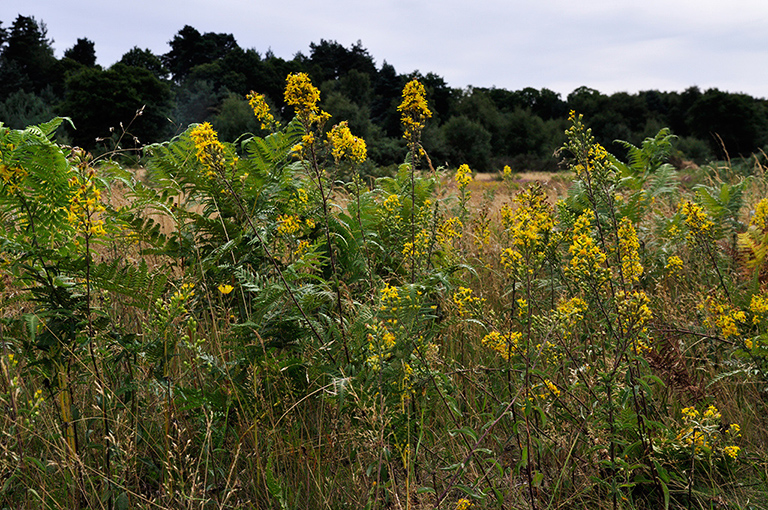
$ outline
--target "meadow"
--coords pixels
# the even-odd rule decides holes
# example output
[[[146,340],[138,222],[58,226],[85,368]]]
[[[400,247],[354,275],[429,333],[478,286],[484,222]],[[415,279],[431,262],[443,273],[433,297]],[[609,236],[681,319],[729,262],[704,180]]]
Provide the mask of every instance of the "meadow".
[[[11,509],[217,509],[221,508],[330,509],[768,509],[768,270],[768,185],[763,156],[678,169],[668,163],[675,154],[675,137],[666,129],[615,156],[594,140],[585,118],[571,111],[558,174],[526,174],[507,167],[481,179],[465,164],[453,170],[435,164],[420,143],[431,115],[421,83],[408,82],[398,108],[409,155],[393,176],[363,178],[359,171],[367,159],[366,143],[343,122],[330,127],[317,90],[303,72],[286,78],[285,99],[296,115],[287,125],[276,122],[261,94],[249,94],[249,104],[268,136],[242,135],[235,144],[222,143],[209,123],[194,125],[170,141],[144,147],[141,172],[121,167],[117,151],[98,157],[54,141],[63,118],[17,131],[0,126],[0,421],[0,507]]]

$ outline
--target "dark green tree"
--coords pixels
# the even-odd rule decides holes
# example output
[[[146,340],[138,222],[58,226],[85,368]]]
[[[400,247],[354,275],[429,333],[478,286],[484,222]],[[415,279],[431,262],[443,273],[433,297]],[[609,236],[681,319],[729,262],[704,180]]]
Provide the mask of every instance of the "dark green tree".
[[[490,169],[491,147],[491,134],[480,124],[463,115],[450,118],[442,127],[443,134],[448,150],[448,163],[452,166],[457,166],[464,163],[468,164],[474,171],[485,172]]]
[[[90,150],[97,145],[97,140],[121,134],[121,125],[130,131],[129,141],[138,139],[138,145],[163,140],[171,131],[167,120],[171,107],[171,92],[169,84],[160,80],[148,70],[117,63],[106,70],[95,68],[85,68],[67,77],[65,102],[59,108],[60,115],[72,117],[77,129],[73,134],[73,141],[77,145]],[[142,112],[137,118],[137,112]]]
[[[55,116],[52,105],[56,98],[51,98],[49,92],[45,91],[40,95],[22,90],[19,90],[9,95],[3,102],[0,102],[0,121],[3,125],[12,129],[23,129],[28,126],[42,123],[48,121]]]
[[[57,63],[52,46],[52,41],[47,38],[47,28],[43,22],[39,22],[33,17],[28,17],[19,15],[10,28],[5,39],[6,43],[0,56],[0,99],[8,97],[11,93],[21,90],[32,92],[40,92],[58,78],[54,72]]]
[[[130,67],[136,67],[145,69],[149,71],[159,79],[163,80],[169,77],[169,71],[164,65],[160,57],[154,54],[148,49],[142,50],[136,46],[124,54],[119,62]]]
[[[173,80],[178,83],[182,82],[195,66],[214,62],[223,58],[230,52],[238,47],[236,40],[232,34],[216,33],[202,33],[187,24],[173,38],[169,43],[171,50],[162,56],[163,63],[170,70]]]
[[[311,76],[320,83],[329,80],[339,79],[354,69],[370,76],[375,76],[377,72],[375,64],[372,58],[359,40],[348,49],[335,41],[327,41],[322,38],[319,44],[310,43],[310,55],[307,62]]]
[[[88,67],[94,67],[96,63],[95,43],[85,38],[78,38],[76,43],[72,48],[66,49],[63,56]]]
[[[766,108],[764,103],[744,94],[726,93],[715,88],[708,90],[695,101],[689,110],[687,116],[690,129],[695,136],[708,142],[712,150],[721,157],[748,156],[763,146],[767,141],[768,122],[766,120]]]
[[[382,128],[387,136],[398,138],[402,136],[400,121],[400,117],[396,109],[401,100],[401,96],[403,88],[406,82],[406,78],[398,74],[393,66],[384,61],[380,70],[374,82],[374,98],[371,104],[371,117],[374,122]]]
[[[217,94],[212,83],[205,81],[187,81],[177,89],[173,109],[170,117],[173,121],[175,133],[183,132],[190,124],[208,121],[216,114],[219,107],[224,98]]]

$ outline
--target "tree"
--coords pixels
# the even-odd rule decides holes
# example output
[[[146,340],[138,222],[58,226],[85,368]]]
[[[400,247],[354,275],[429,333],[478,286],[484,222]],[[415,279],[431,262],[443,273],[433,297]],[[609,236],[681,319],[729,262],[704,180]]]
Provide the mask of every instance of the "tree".
[[[387,136],[399,138],[402,134],[400,122],[400,117],[396,109],[401,99],[401,94],[406,81],[405,77],[397,74],[395,68],[391,65],[384,61],[380,70],[374,82],[374,98],[371,104],[371,117],[374,122],[383,128]]]
[[[319,44],[310,43],[310,55],[308,62],[310,69],[310,73],[317,82],[321,83],[325,81],[339,79],[353,69],[371,76],[375,76],[377,72],[374,62],[372,58],[359,40],[348,50],[336,41],[327,41],[322,38]]]
[[[42,123],[47,121],[54,117],[53,109],[50,103],[50,98],[45,99],[31,92],[26,92],[22,90],[18,90],[8,96],[4,102],[0,103],[0,119],[5,127],[13,129],[22,129],[28,126]]]
[[[764,104],[745,94],[726,93],[715,88],[708,90],[695,101],[688,113],[689,125],[694,135],[709,142],[711,149],[722,157],[727,156],[747,156],[766,143],[766,109]]]
[[[143,50],[135,46],[130,50],[124,54],[119,62],[130,67],[136,67],[145,69],[149,71],[159,79],[163,80],[168,78],[169,74],[169,70],[164,66],[160,57],[154,54],[148,49]]]
[[[16,19],[5,37],[6,43],[0,56],[0,99],[4,98],[18,90],[24,90],[30,92],[39,92],[51,83],[54,69],[57,63],[52,46],[52,41],[47,38],[47,29],[44,23],[36,21],[34,17],[27,17],[19,15]]]
[[[60,114],[72,118],[77,128],[72,137],[75,144],[87,149],[94,148],[97,138],[108,137],[112,131],[120,132],[120,124],[126,126],[133,121],[137,111],[143,111],[142,115],[135,119],[131,127],[131,134],[137,137],[141,143],[160,141],[168,135],[170,130],[167,119],[171,106],[171,92],[169,84],[160,80],[148,70],[117,63],[107,70],[96,68],[85,68],[69,76],[66,81],[66,94],[64,103],[59,108]]]
[[[6,44],[8,36],[8,30],[2,27],[2,21],[0,21],[0,55],[4,51]]]
[[[455,167],[466,162],[473,170],[483,172],[489,169],[491,150],[491,135],[482,125],[462,115],[450,118],[442,127],[444,138],[448,148],[449,163]]]
[[[173,80],[178,83],[184,80],[192,69],[199,65],[214,62],[223,58],[230,52],[239,47],[233,35],[221,33],[208,33],[202,34],[193,27],[185,25],[169,43],[171,51],[162,56],[163,63],[170,70]]]
[[[87,67],[94,67],[96,63],[95,43],[85,38],[78,38],[76,44],[71,48],[65,50],[64,57],[71,59]]]

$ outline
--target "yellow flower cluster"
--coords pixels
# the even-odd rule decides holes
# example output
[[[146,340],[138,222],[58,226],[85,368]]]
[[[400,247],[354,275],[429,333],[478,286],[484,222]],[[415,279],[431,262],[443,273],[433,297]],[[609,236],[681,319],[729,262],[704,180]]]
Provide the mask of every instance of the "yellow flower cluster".
[[[639,252],[640,244],[634,226],[629,218],[623,217],[620,222],[617,234],[619,242],[619,249],[623,276],[628,283],[639,283],[639,278],[643,272],[643,267],[640,262]]]
[[[616,294],[617,308],[620,318],[620,323],[625,334],[634,330],[642,330],[648,322],[652,319],[652,313],[649,307],[650,300],[644,291],[634,291],[630,292],[618,291]]]
[[[548,379],[544,379],[544,385],[552,396],[558,397],[561,395],[561,391],[553,382]]]
[[[396,339],[394,334],[390,332],[384,324],[366,324],[366,328],[370,331],[367,336],[368,344],[367,343],[368,356],[365,363],[370,367],[376,370],[381,370],[387,354],[396,346]]]
[[[665,268],[669,275],[674,277],[678,276],[681,272],[683,267],[683,262],[681,258],[675,255],[671,255],[667,260]]]
[[[399,217],[401,207],[401,203],[397,194],[391,194],[384,200],[383,207],[390,215]]]
[[[718,328],[724,338],[740,335],[739,324],[746,324],[746,315],[743,311],[732,308],[730,304],[712,298],[708,298],[705,305],[699,305],[700,309],[707,308],[708,314],[704,321],[705,326]]]
[[[519,342],[523,336],[518,332],[512,332],[506,335],[503,335],[496,331],[492,331],[492,332],[484,336],[481,341],[482,345],[487,347],[494,351],[504,359],[508,361],[511,355],[515,354],[518,348]]]
[[[456,505],[455,510],[467,510],[472,506],[473,506],[471,502],[467,499],[466,498],[463,498],[459,499]]]
[[[402,103],[396,108],[401,114],[401,119],[404,129],[404,137],[410,145],[419,143],[420,134],[424,127],[426,120],[432,116],[427,104],[424,86],[417,80],[412,80],[405,85],[402,94]]]
[[[454,239],[462,237],[463,224],[459,218],[455,217],[452,217],[445,220],[438,229],[436,237],[437,237],[437,242],[442,243],[449,243]]]
[[[79,231],[87,236],[96,235],[105,235],[104,225],[104,221],[96,218],[99,213],[105,211],[105,207],[101,204],[101,191],[95,187],[93,179],[95,172],[92,168],[87,171],[83,181],[76,175],[69,179],[69,187],[76,188],[69,201],[70,205],[67,211],[68,219],[69,223]]]
[[[277,231],[278,235],[285,236],[293,235],[298,232],[301,228],[301,221],[299,217],[295,215],[282,215],[282,214],[277,217]]]
[[[512,171],[511,167],[509,165],[505,165],[503,168],[502,172],[505,177],[507,177],[511,175]]]
[[[261,129],[271,129],[275,124],[275,120],[269,109],[263,94],[259,94],[251,91],[246,97],[256,117],[261,123]]]
[[[361,163],[365,161],[367,157],[366,142],[361,138],[352,135],[346,120],[335,126],[326,134],[331,147],[332,154],[337,164],[342,159],[348,159],[353,162],[357,163]]]
[[[2,179],[3,185],[8,194],[14,194],[19,188],[22,182],[29,174],[24,168],[18,167],[10,167],[0,163],[0,179]]]
[[[455,180],[458,185],[458,188],[460,191],[465,189],[472,180],[472,172],[468,165],[462,163],[457,170],[455,176]]]
[[[418,232],[416,233],[415,242],[404,242],[402,253],[405,257],[412,258],[417,258],[427,254],[429,248],[430,234],[428,230],[423,228]]]
[[[561,333],[565,339],[569,338],[574,334],[576,325],[584,320],[584,315],[588,308],[587,303],[582,299],[578,297],[574,297],[557,305],[557,310],[556,317],[561,329]]]
[[[396,312],[400,305],[401,299],[398,287],[392,286],[387,283],[384,288],[380,290],[380,298],[381,300],[380,311],[387,311]]]
[[[309,250],[311,246],[309,241],[307,240],[301,240],[298,245],[294,251],[294,255],[300,258],[304,256]]]
[[[763,198],[756,204],[754,213],[748,225],[755,228],[762,233],[768,232],[768,198]]]
[[[502,224],[511,236],[511,247],[506,249],[502,254],[502,262],[509,273],[515,274],[527,263],[526,269],[532,273],[543,258],[554,224],[554,219],[551,205],[546,200],[546,194],[540,185],[535,185],[516,194],[513,200],[517,207],[513,208],[506,204],[502,205],[501,214]]]
[[[502,224],[511,231],[513,238],[513,245],[521,247],[532,244],[541,243],[554,226],[554,221],[552,207],[546,200],[546,195],[541,185],[535,185],[516,194],[513,201],[518,206],[513,210],[505,204],[502,208]]]
[[[312,83],[307,73],[293,73],[288,75],[286,82],[286,87],[284,93],[284,100],[288,105],[293,106],[300,121],[306,129],[313,125],[320,125],[330,118],[330,114],[321,110],[318,105],[320,98],[320,91]]]
[[[579,281],[595,280],[598,285],[608,279],[608,271],[605,265],[606,255],[595,242],[591,235],[591,219],[594,213],[587,208],[577,220],[574,226],[572,241],[569,252],[572,256],[570,263],[564,270]]]
[[[458,314],[463,317],[471,312],[473,308],[481,305],[484,300],[481,298],[473,296],[473,290],[465,287],[460,287],[453,295],[453,301],[457,308]]]
[[[749,309],[753,316],[752,322],[756,325],[761,323],[768,315],[768,295],[764,293],[762,294],[754,294],[751,299]]]
[[[205,122],[194,127],[190,133],[190,137],[194,142],[197,153],[197,159],[208,168],[207,176],[213,179],[217,174],[217,170],[221,170],[225,163],[225,148],[223,144],[219,142],[217,133],[213,129],[210,123]]]
[[[483,251],[483,246],[490,245],[491,235],[491,231],[490,226],[491,218],[489,215],[488,217],[480,218],[475,222],[473,231],[474,235],[473,243],[474,243],[478,250]],[[491,267],[488,263],[486,267]]]
[[[521,253],[511,248],[506,248],[501,255],[501,263],[509,274],[516,274],[524,265],[524,259]]]
[[[700,204],[685,200],[680,204],[678,209],[681,214],[688,229],[688,237],[689,241],[710,237],[713,231],[714,223],[709,217]]]
[[[710,404],[705,411],[701,412],[693,407],[687,407],[681,410],[683,424],[676,436],[675,440],[677,448],[681,448],[686,451],[693,449],[695,455],[715,455],[724,458],[735,459],[739,454],[741,449],[737,445],[727,444],[740,437],[740,428],[738,424],[731,424],[723,433],[723,427],[721,423],[722,415],[716,406]]]
[[[636,355],[641,356],[653,350],[644,340],[640,339],[635,339],[633,350]]]

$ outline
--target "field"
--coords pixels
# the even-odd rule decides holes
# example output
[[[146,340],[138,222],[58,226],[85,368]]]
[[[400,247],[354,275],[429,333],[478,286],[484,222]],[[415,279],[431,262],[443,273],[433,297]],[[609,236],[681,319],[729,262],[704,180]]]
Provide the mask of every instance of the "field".
[[[287,78],[286,99],[297,115],[288,125],[276,124],[260,95],[248,96],[257,118],[272,134],[246,137],[237,145],[222,144],[209,124],[196,125],[174,140],[145,148],[140,171],[121,168],[115,155],[97,158],[53,141],[61,119],[20,131],[0,127],[0,276],[0,406],[0,508],[485,509],[768,509],[768,288],[768,185],[761,157],[675,169],[670,163],[676,139],[666,130],[614,156],[592,138],[587,119],[571,112],[560,173],[535,175],[503,167],[493,174],[475,174],[466,166],[436,169],[419,141],[430,114],[419,82],[408,83],[399,109],[409,156],[393,176],[365,179],[366,145],[343,123],[331,127],[305,74]]]

